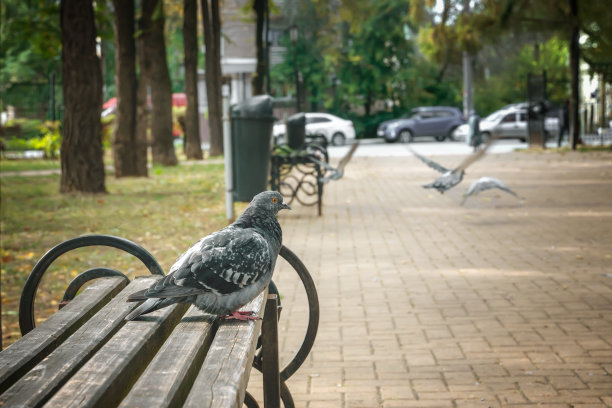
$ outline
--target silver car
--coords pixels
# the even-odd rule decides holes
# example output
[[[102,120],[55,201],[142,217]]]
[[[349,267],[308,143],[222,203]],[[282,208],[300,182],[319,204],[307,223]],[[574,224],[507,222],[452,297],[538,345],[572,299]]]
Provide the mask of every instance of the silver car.
[[[492,136],[499,139],[504,139],[509,138],[518,139],[522,142],[526,141],[528,137],[527,114],[527,110],[524,104],[516,104],[492,113],[480,121],[479,128],[484,140],[486,140]],[[545,129],[549,134],[556,135],[558,131],[558,119],[555,117],[546,117],[545,122]],[[469,129],[467,124],[458,127],[454,135],[455,140],[464,140],[468,133]]]

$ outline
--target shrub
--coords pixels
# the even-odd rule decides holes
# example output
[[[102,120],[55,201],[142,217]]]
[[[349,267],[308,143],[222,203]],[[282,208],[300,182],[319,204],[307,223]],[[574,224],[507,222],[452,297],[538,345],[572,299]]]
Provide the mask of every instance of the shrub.
[[[61,146],[61,142],[60,121],[46,121],[38,127],[42,135],[40,137],[31,139],[30,143],[33,149],[38,150],[43,150],[45,159],[53,159],[57,158],[57,155]]]
[[[41,150],[44,152],[44,157],[48,159],[56,159],[61,145],[60,121],[48,121],[42,122],[35,120],[19,120],[23,123],[28,123],[28,129],[29,137],[11,137],[3,141],[5,145],[6,150],[12,151]],[[37,123],[36,134],[30,128],[31,123]]]

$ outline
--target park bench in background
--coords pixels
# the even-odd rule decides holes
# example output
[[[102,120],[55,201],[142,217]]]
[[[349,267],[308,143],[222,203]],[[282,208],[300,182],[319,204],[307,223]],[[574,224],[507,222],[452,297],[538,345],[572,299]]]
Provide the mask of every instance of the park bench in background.
[[[337,168],[330,166],[326,139],[323,135],[306,136],[306,142],[298,149],[294,150],[285,145],[275,145],[271,156],[270,177],[270,185],[272,190],[279,191],[290,205],[295,199],[301,204],[307,206],[317,205],[318,215],[322,215],[322,201],[324,184],[330,181],[340,179],[343,175],[345,166],[349,162],[360,142],[353,144],[346,154],[340,160]]]
[[[307,206],[317,205],[318,215],[322,215],[323,177],[323,169],[314,159],[327,163],[328,159],[327,149],[316,143],[305,143],[301,148],[294,150],[285,145],[276,145],[271,155],[270,178],[271,189],[280,192],[288,204],[292,204],[295,199],[301,204]]]
[[[258,407],[258,403],[246,390],[252,366],[263,372],[264,406],[279,407],[281,398],[285,407],[293,406],[292,398],[285,381],[300,367],[312,348],[318,325],[318,301],[314,284],[307,270],[295,254],[283,246],[280,254],[298,274],[305,288],[309,303],[309,324],[302,346],[284,369],[279,369],[277,320],[280,316],[278,292],[274,283],[244,308],[256,312],[263,320],[242,322],[234,321],[220,321],[214,316],[202,313],[193,306],[176,304],[128,322],[123,319],[138,303],[125,302],[129,294],[148,287],[163,274],[162,268],[147,251],[130,241],[112,236],[95,235],[76,238],[60,244],[44,255],[34,268],[24,288],[20,305],[20,326],[24,336],[0,353],[0,405],[65,407],[70,406],[184,406],[239,407],[244,403],[249,407]],[[153,275],[130,280],[120,272],[105,268],[94,268],[82,273],[68,286],[59,310],[38,327],[34,327],[33,304],[39,282],[49,265],[60,255],[73,249],[94,245],[110,246],[124,250],[139,258]],[[76,298],[82,284],[94,279]]]

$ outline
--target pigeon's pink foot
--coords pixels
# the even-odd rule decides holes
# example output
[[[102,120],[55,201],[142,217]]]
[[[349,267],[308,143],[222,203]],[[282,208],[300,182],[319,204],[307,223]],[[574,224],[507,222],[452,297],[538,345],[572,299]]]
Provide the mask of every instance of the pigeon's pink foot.
[[[261,320],[261,317],[257,316],[253,311],[235,311],[231,313],[233,314],[225,315],[221,315],[220,318],[222,320],[239,320],[243,321],[252,320]]]

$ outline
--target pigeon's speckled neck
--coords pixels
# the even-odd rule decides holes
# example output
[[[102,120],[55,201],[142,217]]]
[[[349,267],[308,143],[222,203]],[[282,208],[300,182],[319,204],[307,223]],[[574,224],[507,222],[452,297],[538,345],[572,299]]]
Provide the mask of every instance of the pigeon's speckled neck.
[[[272,237],[278,244],[278,248],[280,248],[282,241],[282,231],[279,223],[276,217],[276,215],[270,212],[258,212],[254,206],[249,206],[234,223],[235,226],[242,228],[253,228],[262,231],[272,232]]]

